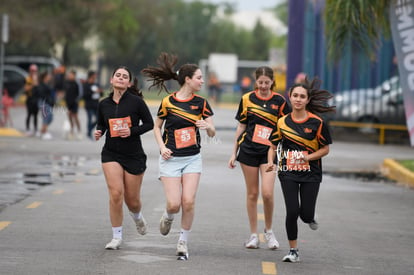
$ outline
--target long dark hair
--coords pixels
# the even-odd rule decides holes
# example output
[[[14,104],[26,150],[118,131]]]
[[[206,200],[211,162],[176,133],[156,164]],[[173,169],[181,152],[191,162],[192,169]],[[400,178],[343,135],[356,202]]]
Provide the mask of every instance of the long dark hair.
[[[113,77],[118,69],[123,69],[127,71],[129,76],[129,81],[133,80],[131,86],[127,88],[127,91],[131,92],[131,93],[140,97],[143,98],[143,94],[142,93],[138,87],[138,79],[132,75],[132,74],[128,67],[124,66],[119,66],[113,71],[112,76]]]
[[[158,66],[149,66],[141,71],[143,75],[149,78],[148,81],[152,81],[152,85],[148,88],[157,87],[160,91],[164,90],[165,92],[169,93],[168,89],[165,84],[165,81],[172,80],[176,80],[179,84],[181,88],[185,83],[185,78],[188,77],[192,78],[195,72],[199,67],[194,64],[185,64],[180,67],[177,72],[174,68],[178,61],[178,57],[175,55],[171,55],[163,51],[157,59]]]
[[[335,112],[336,106],[329,106],[328,102],[333,96],[329,91],[325,90],[319,90],[321,82],[317,76],[310,81],[309,82],[308,77],[306,77],[304,82],[295,84],[289,89],[289,97],[293,90],[297,87],[303,87],[307,92],[309,102],[306,106],[306,110],[313,113],[320,113]]]

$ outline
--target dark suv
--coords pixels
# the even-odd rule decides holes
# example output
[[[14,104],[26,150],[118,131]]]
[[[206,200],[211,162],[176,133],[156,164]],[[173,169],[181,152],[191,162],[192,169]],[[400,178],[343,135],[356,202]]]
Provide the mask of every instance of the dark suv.
[[[14,98],[21,94],[23,90],[25,84],[25,80],[28,75],[28,72],[19,67],[12,65],[4,65],[3,68],[4,73],[3,78],[3,84],[5,89],[7,89],[9,96],[13,97]]]

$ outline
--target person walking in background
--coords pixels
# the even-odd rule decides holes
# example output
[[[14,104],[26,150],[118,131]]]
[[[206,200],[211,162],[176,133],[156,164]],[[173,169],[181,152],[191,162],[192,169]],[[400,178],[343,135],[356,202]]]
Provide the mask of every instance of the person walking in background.
[[[219,80],[217,76],[214,72],[212,72],[209,74],[208,85],[208,89],[209,99],[213,101],[215,103],[219,103],[221,99],[222,88]]]
[[[49,140],[53,138],[52,134],[48,130],[48,128],[51,123],[53,119],[53,109],[55,102],[55,94],[51,87],[52,79],[52,75],[48,72],[44,72],[40,74],[39,81],[39,85],[35,87],[34,92],[35,96],[38,100],[38,107],[40,111],[43,120],[40,135],[41,139],[45,140]]]
[[[250,77],[246,75],[242,77],[240,84],[241,91],[242,95],[243,95],[248,92],[251,91],[252,87],[251,88],[252,81]]]
[[[117,249],[121,246],[123,237],[123,205],[124,201],[128,208],[131,216],[135,223],[139,234],[145,235],[147,231],[147,227],[146,222],[142,214],[142,205],[140,197],[142,183],[146,166],[147,157],[143,149],[140,136],[152,129],[154,125],[151,114],[137,86],[137,79],[133,78],[129,69],[123,66],[114,70],[110,82],[112,86],[112,91],[109,96],[102,100],[98,106],[98,113],[97,128],[94,133],[95,140],[99,140],[104,134],[106,135],[105,142],[101,154],[102,167],[104,172],[109,194],[109,211],[113,235],[112,240],[104,246],[107,249]]]
[[[70,125],[70,131],[67,137],[69,139],[75,138],[75,126],[77,130],[77,137],[81,140],[81,129],[79,120],[78,115],[78,110],[80,91],[80,86],[76,79],[76,70],[71,70],[68,74],[66,80],[64,84],[64,89],[65,93],[64,97],[67,109],[68,114],[68,118]]]
[[[38,66],[35,64],[31,64],[29,67],[29,75],[26,77],[25,82],[24,90],[26,97],[25,103],[27,112],[26,121],[26,136],[38,136],[40,135],[37,130],[38,128],[38,120],[37,120],[39,108],[38,107],[38,100],[33,92],[35,86],[39,85]],[[30,130],[30,122],[33,118],[33,131]]]
[[[229,168],[234,169],[236,160],[240,162],[245,180],[247,194],[246,195],[246,204],[250,227],[250,237],[245,244],[245,248],[259,248],[259,238],[257,232],[257,205],[260,185],[258,180],[261,176],[261,192],[263,203],[265,222],[265,227],[264,234],[269,249],[277,249],[279,244],[272,230],[272,220],[274,205],[274,190],[275,174],[265,173],[267,165],[267,155],[270,144],[269,137],[279,118],[288,113],[290,109],[283,96],[272,91],[275,84],[273,70],[269,67],[260,67],[255,70],[256,84],[257,89],[247,93],[242,96],[236,116],[236,118],[239,122],[236,130],[233,151],[228,164]]]
[[[83,87],[83,97],[86,111],[87,115],[87,137],[91,139],[94,127],[95,129],[97,118],[97,110],[100,98],[102,94],[102,90],[96,82],[97,76],[96,71],[88,71],[87,79]]]
[[[159,167],[159,175],[164,187],[166,198],[166,208],[160,220],[160,231],[162,235],[167,235],[170,231],[175,214],[182,210],[180,235],[178,240],[176,254],[188,259],[188,238],[194,218],[195,200],[202,170],[202,160],[200,152],[200,129],[206,131],[209,137],[215,136],[215,129],[212,117],[213,112],[207,100],[196,94],[201,88],[204,82],[202,72],[196,64],[186,64],[180,67],[178,71],[174,67],[178,61],[177,57],[162,52],[157,61],[158,67],[149,66],[141,71],[153,82],[152,86],[168,91],[164,81],[171,80],[176,80],[180,86],[179,90],[163,98],[158,111],[154,129],[154,134],[160,150]],[[162,135],[161,131],[164,124],[164,131]]]
[[[321,158],[329,154],[329,146],[332,142],[328,127],[324,121],[316,114],[335,111],[335,106],[328,106],[328,101],[332,96],[328,91],[319,89],[320,81],[316,78],[310,81],[306,78],[303,83],[294,84],[289,91],[289,97],[292,107],[292,113],[280,118],[271,136],[272,146],[269,150],[267,171],[274,170],[275,151],[277,147],[277,158],[278,164],[276,168],[280,180],[286,207],[286,217],[285,224],[290,247],[289,253],[283,258],[283,262],[295,262],[299,261],[297,238],[298,234],[298,226],[297,222],[299,217],[314,231],[319,227],[315,217],[315,208],[320,184],[322,180],[322,169]]]

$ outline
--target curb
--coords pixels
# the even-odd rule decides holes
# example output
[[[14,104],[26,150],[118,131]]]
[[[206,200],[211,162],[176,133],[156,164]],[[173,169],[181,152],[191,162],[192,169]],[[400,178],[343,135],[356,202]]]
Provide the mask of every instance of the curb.
[[[24,135],[19,131],[13,128],[8,128],[0,127],[0,136],[17,137],[23,137]]]
[[[382,174],[387,177],[393,180],[395,180],[399,183],[407,186],[411,188],[414,188],[414,173],[401,165],[396,161],[393,159],[386,158],[388,159],[384,159],[382,166]]]

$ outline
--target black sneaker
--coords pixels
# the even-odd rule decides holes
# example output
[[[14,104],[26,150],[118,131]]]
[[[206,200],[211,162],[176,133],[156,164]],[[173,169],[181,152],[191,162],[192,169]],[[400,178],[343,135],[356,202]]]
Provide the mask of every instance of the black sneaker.
[[[298,249],[290,249],[289,253],[284,257],[283,258],[283,262],[294,262],[292,263],[300,261],[300,259],[298,253]]]

